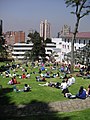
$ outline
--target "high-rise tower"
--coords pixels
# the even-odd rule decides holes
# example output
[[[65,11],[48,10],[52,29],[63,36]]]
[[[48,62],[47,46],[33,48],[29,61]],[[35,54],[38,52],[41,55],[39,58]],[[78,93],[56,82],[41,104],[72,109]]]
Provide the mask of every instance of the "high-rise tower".
[[[2,20],[0,18],[0,37],[2,34]]]
[[[40,37],[43,37],[44,40],[47,40],[45,39],[50,38],[50,22],[49,24],[47,20],[44,21],[41,21],[40,26]]]

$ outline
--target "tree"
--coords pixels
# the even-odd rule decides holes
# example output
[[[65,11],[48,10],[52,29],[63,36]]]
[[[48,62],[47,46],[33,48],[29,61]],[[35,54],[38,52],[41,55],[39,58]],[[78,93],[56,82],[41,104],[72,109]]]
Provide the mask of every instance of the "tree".
[[[75,71],[74,70],[74,42],[76,38],[76,33],[77,35],[80,20],[82,18],[90,13],[90,1],[88,0],[65,0],[65,4],[68,6],[66,7],[70,6],[75,8],[75,11],[70,13],[74,14],[76,17],[76,22],[73,34],[73,36],[71,44],[71,72]]]
[[[31,51],[32,59],[32,60],[36,61],[34,60],[39,60],[39,56],[40,57],[44,60],[43,61],[45,60],[45,55],[46,57],[45,52],[45,44],[37,31],[33,32],[35,33],[29,33],[28,37],[30,37],[30,41],[32,41],[33,45],[33,47]]]
[[[32,61],[32,58],[31,51],[27,51],[26,50],[24,59],[27,61]]]
[[[49,55],[49,59],[51,62],[55,62],[55,56],[56,52],[55,51],[53,52]]]
[[[47,38],[45,41],[45,43],[51,43],[52,42],[50,38]]]
[[[3,62],[4,59],[7,59],[8,54],[6,50],[5,44],[5,40],[3,35],[1,35],[0,38],[0,58]]]

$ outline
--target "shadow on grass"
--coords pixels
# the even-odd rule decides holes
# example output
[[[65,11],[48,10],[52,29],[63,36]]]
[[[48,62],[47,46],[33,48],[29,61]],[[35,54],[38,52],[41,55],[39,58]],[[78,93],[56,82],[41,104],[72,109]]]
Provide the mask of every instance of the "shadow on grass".
[[[0,119],[3,120],[70,120],[70,117],[65,117],[61,114],[58,115],[58,112],[52,108],[50,108],[50,106],[46,103],[40,101],[34,100],[29,103],[25,105],[20,105],[16,106],[13,102],[11,105],[11,98],[7,96],[7,95],[8,92],[12,92],[12,89],[10,88],[5,88],[7,89],[2,89],[2,94],[0,94]]]
[[[8,105],[10,103],[10,99],[7,95],[7,93],[12,92],[14,90],[11,88],[2,88],[0,91],[0,109],[2,105]]]

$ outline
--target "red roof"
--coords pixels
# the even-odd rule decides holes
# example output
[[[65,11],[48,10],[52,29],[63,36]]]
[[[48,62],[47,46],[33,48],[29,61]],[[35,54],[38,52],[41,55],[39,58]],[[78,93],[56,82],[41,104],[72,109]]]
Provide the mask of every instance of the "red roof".
[[[77,33],[76,37],[79,38],[85,38],[90,39],[90,32],[80,32],[78,33]],[[63,37],[67,37],[71,38],[73,34],[74,33],[69,33],[71,34],[63,35]]]
[[[90,38],[90,32],[79,32],[81,33],[77,33],[77,37],[82,38]]]

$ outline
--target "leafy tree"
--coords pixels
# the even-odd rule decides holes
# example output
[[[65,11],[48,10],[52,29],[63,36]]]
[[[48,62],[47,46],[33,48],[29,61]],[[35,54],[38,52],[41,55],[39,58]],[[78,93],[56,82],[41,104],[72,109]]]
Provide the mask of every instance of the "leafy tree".
[[[51,62],[55,62],[55,56],[56,52],[55,51],[53,52],[49,55],[49,59]]]
[[[32,41],[33,45],[33,47],[31,51],[32,60],[35,60],[33,61],[38,60],[39,60],[39,58],[40,56],[43,60],[44,61],[46,55],[45,54],[45,45],[42,39],[37,31],[33,32],[35,33],[29,33],[28,37],[30,37],[30,41]]]
[[[49,38],[48,37],[45,41],[45,43],[51,43],[51,39]]]
[[[1,34],[0,39],[0,59],[4,60],[5,59],[6,59],[8,54],[6,50],[5,43],[4,35],[3,37]]]
[[[71,44],[71,66],[72,64],[71,68],[71,72],[75,71],[74,70],[74,42],[76,38],[76,33],[77,35],[80,20],[82,18],[90,13],[90,0],[65,0],[65,4],[68,6],[66,7],[70,6],[75,8],[73,12],[70,12],[76,16],[76,22],[73,34],[73,36]]]
[[[32,56],[30,51],[26,51],[25,54],[25,55],[24,59],[28,61],[28,60],[31,61],[32,61]]]
[[[76,59],[79,58],[78,62],[79,60],[79,62],[88,66],[88,65],[90,62],[89,58],[90,60],[90,43],[87,43],[89,44],[85,44],[87,45],[85,46],[81,49],[78,50],[80,51],[76,50]]]

